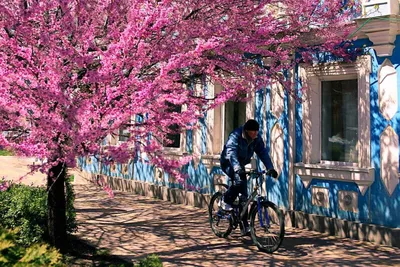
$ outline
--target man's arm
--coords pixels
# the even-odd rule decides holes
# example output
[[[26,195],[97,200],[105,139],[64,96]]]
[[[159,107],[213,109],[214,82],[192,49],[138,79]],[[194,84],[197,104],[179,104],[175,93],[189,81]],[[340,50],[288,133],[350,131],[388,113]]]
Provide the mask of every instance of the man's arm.
[[[242,169],[242,168],[238,159],[238,149],[239,135],[235,132],[234,132],[230,134],[227,141],[225,145],[226,147],[226,154],[234,170],[234,172],[237,172]]]
[[[262,139],[260,138],[262,137],[258,137],[257,143],[255,144],[255,148],[254,150],[257,155],[263,163],[268,170],[271,169],[275,168],[274,167],[273,165],[267,149],[266,148]]]

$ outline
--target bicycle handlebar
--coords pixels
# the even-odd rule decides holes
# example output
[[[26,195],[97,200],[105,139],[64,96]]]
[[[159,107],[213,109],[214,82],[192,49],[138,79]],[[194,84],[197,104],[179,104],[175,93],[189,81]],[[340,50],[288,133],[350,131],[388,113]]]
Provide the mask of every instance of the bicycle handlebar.
[[[271,170],[264,170],[260,172],[259,172],[255,170],[254,170],[243,172],[247,175],[254,175],[256,176],[251,178],[256,178],[264,174],[269,175],[270,175],[270,172],[274,169],[269,169]]]

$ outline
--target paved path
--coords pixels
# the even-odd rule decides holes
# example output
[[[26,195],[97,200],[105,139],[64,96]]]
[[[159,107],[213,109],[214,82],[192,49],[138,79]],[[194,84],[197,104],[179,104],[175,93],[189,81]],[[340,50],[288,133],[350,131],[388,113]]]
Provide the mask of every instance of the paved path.
[[[218,238],[213,235],[209,227],[207,214],[204,210],[176,204],[123,192],[116,191],[114,200],[107,197],[107,193],[101,189],[89,184],[76,185],[76,205],[79,223],[79,230],[77,235],[97,246],[110,249],[111,254],[116,255],[135,262],[149,254],[157,253],[165,266],[361,266],[400,266],[400,249],[375,245],[370,243],[332,237],[315,232],[296,229],[288,229],[281,248],[272,255],[259,252],[252,243],[250,237],[240,237],[237,230],[227,239]]]
[[[240,237],[236,229],[228,239],[221,239],[214,236],[209,227],[207,214],[205,210],[190,207],[116,191],[114,199],[110,199],[105,191],[82,179],[77,171],[70,174],[75,174],[76,206],[79,229],[76,235],[98,247],[109,249],[111,254],[122,257],[129,261],[135,262],[149,254],[156,253],[163,262],[164,266],[339,266],[400,266],[400,249],[375,245],[370,243],[332,237],[314,232],[296,229],[286,229],[286,234],[281,248],[272,255],[259,252],[248,237]],[[24,164],[35,161],[31,158],[19,159],[8,157],[0,157],[0,178],[4,175],[15,180],[28,171]],[[45,176],[41,173],[24,179],[23,183],[39,185],[44,183]]]
[[[11,180],[15,182],[20,182],[28,185],[32,185],[37,186],[46,184],[46,175],[39,172],[32,174],[27,175],[31,170],[26,166],[40,163],[34,158],[23,157],[5,156],[0,156],[0,179],[4,177],[7,180]]]

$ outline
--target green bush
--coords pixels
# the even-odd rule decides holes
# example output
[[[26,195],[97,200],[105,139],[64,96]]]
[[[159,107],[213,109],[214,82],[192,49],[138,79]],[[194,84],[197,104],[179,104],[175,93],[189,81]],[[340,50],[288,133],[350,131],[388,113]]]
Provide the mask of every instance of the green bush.
[[[47,225],[47,193],[45,188],[41,187],[34,187],[18,184],[11,184],[7,190],[0,192],[0,226],[9,229],[18,229],[16,242],[23,245],[28,246],[34,243],[41,242],[46,238],[48,226]],[[73,206],[74,198],[75,198],[71,184],[66,181],[66,193],[67,197],[66,202],[67,228],[67,232],[72,234],[76,229],[76,214]]]
[[[14,153],[13,152],[8,150],[4,150],[0,149],[0,156],[14,156]]]
[[[134,266],[141,267],[161,267],[163,266],[161,261],[157,255],[153,254],[148,256],[144,259],[140,260],[138,264]]]
[[[67,178],[65,183],[66,197],[66,225],[67,233],[71,233],[76,232],[77,229],[76,212],[74,207],[75,195],[72,184],[70,183],[74,180],[73,176],[70,176],[68,180]]]
[[[44,188],[36,187],[30,187],[23,185],[12,184],[6,191],[0,192],[0,223],[4,228],[11,229],[18,229],[17,242],[24,245],[29,245],[36,242],[42,241],[47,229],[47,207],[46,209],[47,201],[46,191]]]
[[[27,247],[18,244],[16,231],[12,231],[0,228],[0,266],[62,266],[62,255],[54,248],[50,247],[46,244],[41,243],[37,243]]]

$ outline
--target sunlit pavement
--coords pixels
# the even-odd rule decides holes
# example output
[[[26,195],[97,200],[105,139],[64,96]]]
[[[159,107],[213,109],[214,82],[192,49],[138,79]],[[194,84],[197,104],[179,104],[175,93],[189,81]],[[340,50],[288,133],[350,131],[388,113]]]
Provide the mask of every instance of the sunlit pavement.
[[[41,163],[37,159],[33,158],[28,158],[9,156],[0,156],[0,179],[4,178],[5,180],[12,181],[16,183],[22,183],[28,185],[41,186],[46,184],[46,175],[40,172],[36,172],[32,174],[27,174],[31,171],[26,165],[32,165]]]
[[[122,257],[129,261],[135,262],[147,255],[155,253],[161,258],[164,266],[361,266],[400,266],[400,249],[375,245],[370,243],[337,238],[310,231],[295,229],[286,229],[286,234],[281,248],[273,254],[260,253],[252,243],[250,237],[240,237],[239,230],[235,230],[228,239],[217,238],[210,230],[206,210],[180,205],[123,192],[115,191],[115,198],[110,199],[105,191],[83,179],[78,172],[73,170],[69,173],[75,174],[76,206],[79,229],[76,235],[98,247],[108,249],[111,254]],[[31,158],[0,157],[0,176],[18,181],[20,177],[30,170],[24,166],[36,160]],[[21,179],[24,184],[45,185],[45,175],[37,173]]]
[[[361,266],[400,266],[400,249],[375,245],[370,243],[337,238],[310,231],[287,228],[285,238],[280,249],[272,255],[260,252],[256,248],[249,237],[240,237],[239,230],[235,230],[227,240],[215,237],[209,227],[207,214],[205,210],[135,195],[128,193],[116,191],[113,199],[108,198],[108,194],[100,188],[91,184],[85,184],[81,182],[76,188],[76,206],[79,223],[79,230],[77,235],[100,248],[109,248],[111,254],[122,257],[130,261],[136,262],[147,255],[154,253],[158,255],[165,266]]]

